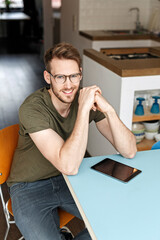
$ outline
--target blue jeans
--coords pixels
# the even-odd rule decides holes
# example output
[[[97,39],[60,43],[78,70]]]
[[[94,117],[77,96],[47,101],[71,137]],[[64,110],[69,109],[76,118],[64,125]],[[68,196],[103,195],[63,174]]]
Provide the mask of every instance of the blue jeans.
[[[81,216],[66,184],[62,175],[55,177],[30,183],[25,182],[16,184],[10,187],[10,193],[12,201],[12,207],[15,220],[17,226],[26,240],[62,240],[63,238],[59,231],[59,217],[57,211],[58,207],[70,213],[79,218],[81,218]],[[77,235],[74,239],[77,240],[92,240],[86,228]]]

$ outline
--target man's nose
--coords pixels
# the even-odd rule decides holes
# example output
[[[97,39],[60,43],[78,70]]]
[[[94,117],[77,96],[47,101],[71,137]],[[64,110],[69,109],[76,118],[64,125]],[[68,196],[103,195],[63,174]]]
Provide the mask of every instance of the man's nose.
[[[70,87],[72,84],[70,80],[69,76],[66,76],[66,80],[64,84],[66,85],[64,86]]]

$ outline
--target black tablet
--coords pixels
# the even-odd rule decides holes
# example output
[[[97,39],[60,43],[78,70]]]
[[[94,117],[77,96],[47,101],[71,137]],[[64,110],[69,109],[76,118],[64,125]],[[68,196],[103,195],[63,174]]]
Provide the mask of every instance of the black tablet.
[[[136,176],[143,171],[140,170],[127,165],[121,163],[109,158],[105,158],[105,159],[91,167],[93,169],[107,175],[120,180],[124,182],[127,182]]]

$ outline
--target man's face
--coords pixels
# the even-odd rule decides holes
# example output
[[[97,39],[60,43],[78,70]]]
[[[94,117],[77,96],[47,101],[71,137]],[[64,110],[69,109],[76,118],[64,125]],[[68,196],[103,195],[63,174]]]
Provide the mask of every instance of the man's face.
[[[80,82],[79,80],[77,83],[72,83],[67,76],[66,81],[62,84],[56,82],[54,78],[50,75],[50,85],[53,93],[61,102],[66,103],[72,103],[79,88]],[[53,76],[58,74],[63,75],[69,75],[80,72],[80,70],[76,61],[72,60],[60,59],[55,58],[57,59],[53,59],[50,64],[51,70],[50,72]]]

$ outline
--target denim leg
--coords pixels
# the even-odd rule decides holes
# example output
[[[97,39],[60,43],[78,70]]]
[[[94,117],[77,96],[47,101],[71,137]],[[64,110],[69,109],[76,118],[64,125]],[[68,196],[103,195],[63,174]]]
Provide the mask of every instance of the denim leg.
[[[44,181],[40,181],[32,183],[22,183],[14,185],[10,190],[11,197],[12,201],[12,205],[15,221],[18,227],[26,240],[54,240],[52,239],[58,240],[62,240],[59,231],[59,220],[58,216],[57,211],[58,200],[56,194],[56,189],[53,189],[52,185],[49,179]]]
[[[82,218],[78,209],[68,188],[68,187],[63,177],[62,176],[58,177],[60,178],[54,179],[54,181],[58,181],[60,187],[59,194],[59,198],[61,203],[60,208],[61,208],[66,211],[81,219],[83,219]],[[77,240],[91,240],[91,238],[87,229],[85,229],[77,235],[74,239]]]
[[[81,217],[72,197],[64,180],[62,176],[52,178],[31,183],[21,183],[13,185],[10,189],[10,193],[11,195],[13,212],[16,223],[20,230],[26,240],[62,240],[61,236],[59,232],[59,217],[57,211],[57,206],[67,211],[80,218]],[[89,240],[91,239],[87,230],[84,231],[74,239],[78,240],[82,239],[85,240]]]
[[[64,210],[81,219],[83,219],[82,218],[76,205],[65,181],[62,175],[61,175],[56,178],[51,178],[53,185],[58,185],[59,189],[58,194],[59,201],[60,203],[59,207]]]

